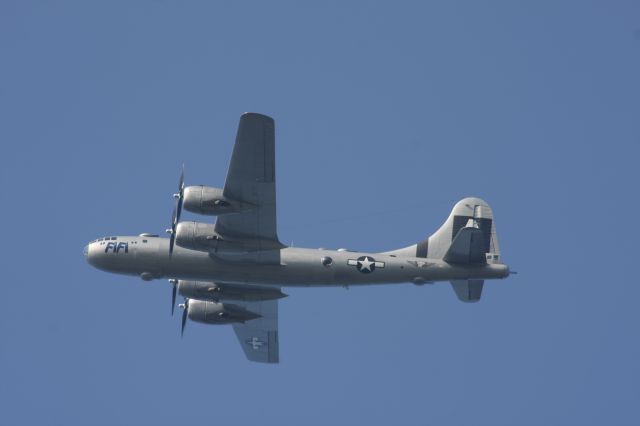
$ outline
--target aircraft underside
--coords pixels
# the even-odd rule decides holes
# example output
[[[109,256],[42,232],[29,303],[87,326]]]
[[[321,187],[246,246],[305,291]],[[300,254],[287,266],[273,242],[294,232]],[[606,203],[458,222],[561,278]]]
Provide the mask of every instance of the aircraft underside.
[[[278,300],[286,296],[280,287],[342,286],[399,283],[423,284],[449,280],[456,295],[461,301],[474,302],[480,300],[485,279],[506,278],[511,272],[502,262],[492,210],[482,199],[470,197],[458,202],[445,222],[433,235],[412,245],[388,252],[378,253],[285,247],[278,239],[276,225],[275,168],[275,128],[272,118],[260,114],[249,113],[242,115],[224,188],[184,185],[184,172],[181,176],[168,238],[151,235],[103,237],[93,241],[85,248],[85,255],[90,265],[109,272],[138,276],[144,280],[168,278],[172,286],[172,315],[178,293],[183,297],[182,331],[188,319],[207,324],[232,324],[246,357],[254,362],[279,363]],[[194,213],[218,217],[215,223],[180,221],[182,208]]]

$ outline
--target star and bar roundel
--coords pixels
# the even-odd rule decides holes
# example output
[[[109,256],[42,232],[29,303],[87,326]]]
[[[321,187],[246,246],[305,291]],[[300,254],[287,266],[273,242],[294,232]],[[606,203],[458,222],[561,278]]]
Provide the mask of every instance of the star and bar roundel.
[[[352,266],[356,266],[357,270],[362,273],[371,273],[377,268],[384,268],[386,263],[375,261],[374,257],[368,256],[361,256],[356,259],[349,259],[347,263]]]

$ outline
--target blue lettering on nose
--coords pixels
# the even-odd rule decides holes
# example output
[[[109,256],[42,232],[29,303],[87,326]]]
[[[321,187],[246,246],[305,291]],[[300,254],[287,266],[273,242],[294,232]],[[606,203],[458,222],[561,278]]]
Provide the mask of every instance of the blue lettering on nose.
[[[124,242],[120,242],[116,244],[116,242],[108,242],[107,244],[104,252],[107,253],[111,250],[115,253],[120,253],[122,249],[124,249],[124,253],[128,253],[128,243]]]

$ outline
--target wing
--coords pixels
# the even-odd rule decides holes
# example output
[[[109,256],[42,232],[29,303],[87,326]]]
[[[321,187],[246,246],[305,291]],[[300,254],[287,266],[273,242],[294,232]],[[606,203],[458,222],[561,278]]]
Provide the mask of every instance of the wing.
[[[215,230],[221,236],[237,240],[245,240],[264,241],[263,247],[267,247],[269,242],[278,242],[276,223],[275,155],[275,132],[273,119],[264,115],[253,113],[246,113],[241,116],[234,148],[223,192],[225,197],[248,204],[253,207],[239,213],[222,215],[218,217]]]
[[[278,322],[278,300],[266,300],[268,301],[244,302],[234,302],[234,304],[241,306],[250,311],[261,315],[260,318],[242,323],[233,324],[234,331],[247,358],[251,361],[267,363],[279,363]]]

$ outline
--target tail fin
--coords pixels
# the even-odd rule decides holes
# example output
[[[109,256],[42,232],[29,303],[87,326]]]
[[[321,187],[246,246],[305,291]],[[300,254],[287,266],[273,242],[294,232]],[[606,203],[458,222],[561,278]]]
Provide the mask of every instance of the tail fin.
[[[489,263],[500,263],[500,252],[492,209],[486,202],[478,198],[469,197],[461,200],[455,205],[445,223],[431,236],[415,245],[415,257],[421,257],[444,260],[453,263],[475,263],[481,261]]]
[[[473,197],[463,199],[456,203],[444,224],[430,237],[411,246],[388,253],[403,256],[441,259],[449,263],[460,264],[501,263],[500,252],[492,209],[486,202],[481,199]],[[484,284],[484,280],[456,280],[451,282],[454,290],[459,299],[466,302],[479,301]]]

